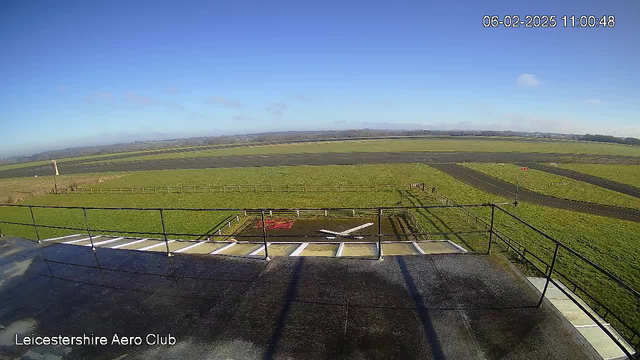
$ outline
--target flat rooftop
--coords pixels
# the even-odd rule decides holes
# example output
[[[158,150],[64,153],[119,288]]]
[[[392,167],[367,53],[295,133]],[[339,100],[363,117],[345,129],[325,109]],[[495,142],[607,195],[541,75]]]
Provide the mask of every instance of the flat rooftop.
[[[190,254],[179,254],[169,257],[162,253],[99,248],[94,253],[90,247],[51,243],[43,247],[23,239],[3,238],[0,242],[0,358],[18,357],[72,359],[152,358],[157,359],[336,359],[405,358],[436,359],[601,359],[595,351],[569,322],[547,301],[537,308],[540,294],[530,282],[499,255],[456,254],[386,256],[383,261],[349,258],[277,257],[268,262],[260,259]],[[23,336],[80,336],[84,334],[112,338],[114,334],[121,336],[170,335],[176,339],[176,345],[106,346],[54,346],[48,345],[16,346],[15,335]]]

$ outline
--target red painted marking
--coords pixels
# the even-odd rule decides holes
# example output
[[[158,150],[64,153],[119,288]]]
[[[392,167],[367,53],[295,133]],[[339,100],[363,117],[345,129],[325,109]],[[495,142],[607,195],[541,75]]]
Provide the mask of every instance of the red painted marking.
[[[264,223],[265,228],[270,229],[291,229],[295,221],[295,220],[273,219],[268,219],[270,220],[265,220],[265,225]],[[257,221],[256,228],[262,228],[263,226],[262,221],[258,220],[260,221]]]
[[[529,170],[528,169],[528,167],[521,167],[520,170],[525,171]]]

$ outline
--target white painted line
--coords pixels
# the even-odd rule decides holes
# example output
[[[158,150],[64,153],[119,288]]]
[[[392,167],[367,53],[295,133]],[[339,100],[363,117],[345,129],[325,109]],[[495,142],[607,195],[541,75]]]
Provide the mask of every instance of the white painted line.
[[[79,236],[83,234],[71,234],[73,235],[69,235],[60,237],[53,238],[42,240],[44,242],[53,241],[58,240],[75,236]]]
[[[342,255],[345,244],[344,242],[341,242],[336,253],[336,257],[341,257]]]
[[[299,256],[299,254],[310,244],[308,243],[303,243],[297,248],[288,256]]]
[[[120,238],[116,238],[103,241],[96,243],[92,244],[95,246],[96,246],[100,245],[114,242],[118,241],[122,239],[124,239],[124,237],[118,237]],[[87,244],[83,246],[91,246],[91,244]]]
[[[584,328],[595,327],[599,327],[598,325],[594,323],[595,324],[581,325],[574,325],[575,328]],[[608,323],[604,323],[603,326],[610,326],[610,324]]]
[[[425,253],[423,249],[419,247],[417,243],[414,241],[412,241],[412,243],[415,248],[420,254],[424,255]]]
[[[84,238],[70,241],[64,242],[62,243],[65,244],[73,244],[78,242],[87,241],[85,240],[90,240],[90,237],[86,237],[88,238]],[[101,236],[96,236],[92,238],[94,239],[99,237]]]
[[[447,242],[448,242],[452,245],[460,250],[464,253],[465,253],[468,251],[457,244],[451,241],[452,240],[447,240]]]
[[[130,245],[132,245],[143,242],[149,239],[144,238],[146,239],[142,239],[134,241],[127,243],[121,244],[111,247],[111,249],[116,249]]]
[[[196,243],[192,245],[190,245],[184,248],[180,249],[174,252],[176,253],[180,253],[190,249],[194,248],[203,244],[207,242],[208,241],[201,241],[203,242]]]
[[[257,249],[249,254],[249,256],[254,256],[258,254],[259,253],[264,250],[265,246],[263,245]],[[267,246],[268,248],[271,244],[272,243],[267,243]]]
[[[160,243],[137,249],[139,251],[144,251],[161,246],[166,246],[164,245],[169,244],[176,241],[174,240],[170,240],[166,242],[162,241]]]
[[[233,242],[229,244],[210,253],[211,254],[218,254],[223,251],[229,249],[231,247],[236,245],[236,242]]]

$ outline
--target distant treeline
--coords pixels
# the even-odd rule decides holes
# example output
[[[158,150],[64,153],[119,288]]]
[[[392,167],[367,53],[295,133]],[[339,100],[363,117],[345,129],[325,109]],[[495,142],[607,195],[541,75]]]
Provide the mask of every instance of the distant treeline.
[[[593,134],[595,135],[585,134],[587,135],[578,136],[578,140],[588,141],[603,142],[623,144],[629,145],[640,146],[640,139],[631,137],[622,138],[606,135],[601,135]]]
[[[274,132],[240,135],[190,138],[152,141],[140,141],[101,146],[92,146],[71,148],[44,152],[26,156],[18,156],[4,159],[0,159],[0,164],[16,163],[91,155],[107,154],[123,152],[206,145],[218,145],[244,143],[256,143],[301,142],[308,140],[331,139],[378,138],[389,137],[422,136],[473,137],[511,137],[541,139],[556,139],[604,142],[640,146],[640,139],[629,137],[625,138],[603,135],[583,135],[533,132],[477,130],[388,130],[366,129],[354,129],[352,130],[301,131]]]

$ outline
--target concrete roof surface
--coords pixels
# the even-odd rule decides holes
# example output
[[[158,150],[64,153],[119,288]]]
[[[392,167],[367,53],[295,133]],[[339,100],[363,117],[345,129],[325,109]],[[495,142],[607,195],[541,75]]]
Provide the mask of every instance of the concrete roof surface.
[[[541,308],[536,307],[540,295],[530,283],[503,258],[497,255],[452,254],[385,257],[384,261],[340,258],[281,257],[271,261],[223,256],[176,255],[100,248],[94,253],[90,247],[59,244],[41,246],[22,239],[4,238],[0,241],[0,358],[105,359],[371,359],[600,359],[598,355],[577,331],[546,301]],[[80,336],[84,334],[112,338],[114,334],[121,336],[172,335],[176,340],[176,345],[106,346],[16,346],[15,335],[22,339],[25,335],[56,336]]]

